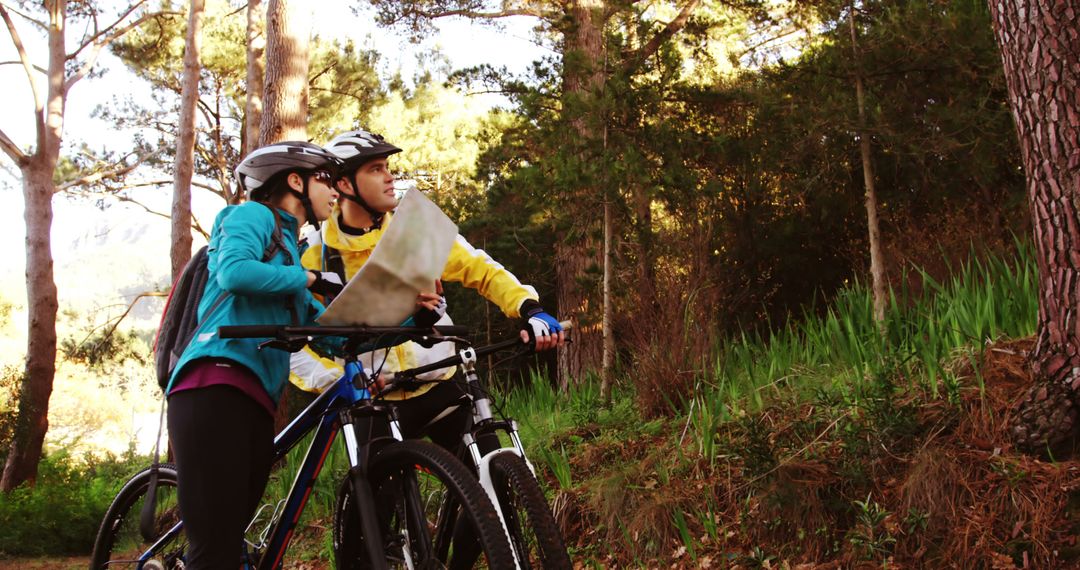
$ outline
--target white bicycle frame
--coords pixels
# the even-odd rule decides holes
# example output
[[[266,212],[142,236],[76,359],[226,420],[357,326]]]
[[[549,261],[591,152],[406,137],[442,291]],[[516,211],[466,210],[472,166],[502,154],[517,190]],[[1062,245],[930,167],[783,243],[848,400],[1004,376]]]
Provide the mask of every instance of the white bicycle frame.
[[[510,427],[508,431],[513,446],[499,448],[482,455],[478,443],[469,431],[463,435],[463,440],[479,476],[480,484],[494,505],[514,555],[516,569],[520,568],[517,552],[500,504],[491,476],[490,465],[492,459],[501,454],[512,454],[521,457],[535,478],[535,469],[528,459],[519,436],[516,421],[509,420]],[[468,393],[473,407],[473,425],[493,418],[490,401],[483,391],[470,389]],[[479,381],[475,368],[477,357],[475,350],[470,346],[458,352],[462,362],[461,367],[470,387],[478,385]]]

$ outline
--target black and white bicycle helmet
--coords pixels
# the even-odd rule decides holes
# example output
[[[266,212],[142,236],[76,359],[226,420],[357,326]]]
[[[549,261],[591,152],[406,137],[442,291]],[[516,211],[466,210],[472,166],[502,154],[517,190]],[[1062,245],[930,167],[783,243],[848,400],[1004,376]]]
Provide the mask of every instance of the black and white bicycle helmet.
[[[384,158],[403,151],[401,148],[386,142],[381,135],[358,129],[339,134],[327,143],[326,148],[343,162],[342,170],[347,173],[353,171],[368,161],[378,158]]]
[[[327,170],[336,175],[342,165],[339,158],[322,147],[312,143],[300,141],[284,141],[271,144],[257,149],[248,154],[235,169],[234,175],[241,187],[247,192],[249,199],[256,201],[263,201],[269,198],[269,193],[274,189],[267,183],[276,175],[292,171],[311,171],[319,169]],[[308,179],[305,175],[302,192],[288,189],[301,200],[309,221],[318,229],[319,224],[314,214],[308,194]]]
[[[326,148],[341,160],[342,164],[341,171],[345,176],[349,176],[364,164],[374,159],[383,158],[402,152],[402,149],[385,141],[382,135],[371,133],[362,129],[358,129],[339,134],[327,143]],[[347,199],[359,205],[369,213],[375,226],[380,227],[384,214],[370,207],[360,195],[358,189],[354,189],[356,194],[340,193],[340,197]],[[356,182],[350,179],[351,184]]]
[[[235,176],[238,182],[252,200],[263,200],[271,189],[265,185],[274,175],[293,170],[305,170],[326,169],[335,173],[339,170],[341,162],[336,156],[316,144],[300,141],[283,141],[258,148],[247,155],[235,170]]]

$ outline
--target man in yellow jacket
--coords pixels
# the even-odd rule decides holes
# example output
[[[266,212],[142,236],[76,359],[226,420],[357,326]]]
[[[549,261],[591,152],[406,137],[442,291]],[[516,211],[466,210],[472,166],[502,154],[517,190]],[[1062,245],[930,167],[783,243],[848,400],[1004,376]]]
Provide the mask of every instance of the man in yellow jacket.
[[[393,176],[388,166],[388,157],[402,151],[379,136],[362,130],[344,132],[330,141],[325,147],[344,162],[337,185],[339,199],[334,211],[318,232],[308,237],[308,247],[301,260],[302,265],[334,280],[337,276],[346,282],[365,264],[392,218],[391,212],[397,205]],[[537,350],[546,350],[564,344],[566,338],[556,319],[543,310],[534,287],[525,285],[483,251],[473,247],[458,234],[442,276],[442,280],[462,283],[498,306],[507,317],[527,319],[522,334],[524,341],[535,340]],[[398,406],[398,416],[406,437],[428,436],[444,448],[456,451],[468,418],[467,398],[460,386],[452,382],[435,382],[423,385],[415,392],[392,394],[386,399],[409,400]],[[410,342],[363,355],[361,361],[369,371],[387,374],[441,360],[454,352],[450,343],[440,343],[429,349]],[[342,370],[339,364],[306,349],[292,356],[293,383],[308,391],[320,391],[341,376]],[[441,315],[437,324],[453,324],[445,313],[445,301],[441,296],[441,283],[435,283],[434,292],[419,295],[418,305]],[[449,380],[458,372],[451,368],[429,373],[424,379]]]

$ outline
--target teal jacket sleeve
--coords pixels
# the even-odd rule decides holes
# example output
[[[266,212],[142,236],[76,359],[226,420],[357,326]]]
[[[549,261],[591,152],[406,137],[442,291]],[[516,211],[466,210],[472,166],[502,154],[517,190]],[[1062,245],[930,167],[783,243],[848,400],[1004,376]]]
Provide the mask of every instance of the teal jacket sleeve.
[[[216,247],[217,253],[214,257],[218,266],[210,269],[215,273],[219,286],[230,293],[246,295],[299,293],[307,287],[307,272],[294,260],[294,265],[289,266],[264,263],[261,258],[274,230],[273,214],[265,206],[252,207],[244,204],[221,221],[220,231],[215,243],[210,245],[212,250]],[[287,251],[277,255],[288,255]],[[290,239],[286,231],[286,239]]]

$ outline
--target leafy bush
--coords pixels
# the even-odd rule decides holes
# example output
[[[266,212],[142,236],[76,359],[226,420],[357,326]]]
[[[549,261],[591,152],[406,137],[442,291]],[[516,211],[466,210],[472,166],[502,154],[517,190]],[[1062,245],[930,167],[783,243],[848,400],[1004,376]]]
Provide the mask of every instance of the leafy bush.
[[[0,495],[0,555],[13,556],[75,555],[90,553],[101,520],[116,493],[128,477],[139,468],[150,463],[147,459],[132,456],[87,464],[76,460],[65,453],[58,453],[41,459],[36,485],[20,487],[6,495]]]
[[[15,423],[17,416],[17,406],[18,394],[22,378],[23,369],[13,366],[4,366],[0,371],[0,466],[6,459],[6,454],[13,436]]]

